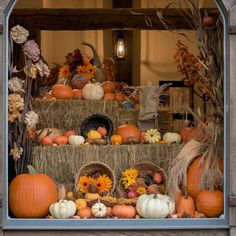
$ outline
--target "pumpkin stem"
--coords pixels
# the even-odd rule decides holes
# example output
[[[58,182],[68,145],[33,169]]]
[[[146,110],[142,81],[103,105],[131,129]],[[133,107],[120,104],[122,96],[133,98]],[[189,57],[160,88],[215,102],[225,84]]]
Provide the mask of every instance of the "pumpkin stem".
[[[153,199],[157,199],[157,193],[154,193]]]
[[[188,199],[188,197],[187,186],[184,186],[184,198],[187,199]]]
[[[33,166],[29,165],[27,167],[29,174],[33,174],[31,175],[36,174],[37,174],[37,173],[34,168]]]

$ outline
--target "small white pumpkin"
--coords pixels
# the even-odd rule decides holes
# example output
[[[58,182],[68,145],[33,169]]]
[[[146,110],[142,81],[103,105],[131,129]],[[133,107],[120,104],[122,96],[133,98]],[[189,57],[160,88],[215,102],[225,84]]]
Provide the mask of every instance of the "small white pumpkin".
[[[103,203],[97,202],[99,203],[96,203],[92,206],[91,211],[92,209],[92,214],[96,217],[100,218],[105,216],[107,212],[107,208]]]
[[[175,209],[175,204],[174,202],[169,196],[160,194],[152,194],[150,195],[144,194],[140,196],[137,201],[136,206],[137,211],[141,217],[148,218],[164,218],[168,215],[173,213]]]
[[[180,143],[181,141],[181,137],[179,133],[173,132],[166,132],[163,136],[163,141],[165,141],[169,143]]]
[[[152,144],[157,143],[161,140],[161,136],[160,132],[156,129],[150,129],[146,131],[144,135],[144,142]]]
[[[83,87],[82,94],[84,98],[84,99],[89,100],[100,100],[102,99],[104,95],[104,91],[101,85],[97,83],[93,84],[94,83],[90,83],[88,84],[87,84]]]
[[[76,211],[76,206],[74,202],[70,200],[58,200],[60,201],[50,205],[49,210],[50,214],[54,217],[58,219],[65,219],[70,217],[74,215],[75,215]]]
[[[85,141],[84,137],[79,135],[71,135],[69,138],[69,144],[74,145],[79,145],[84,143]]]

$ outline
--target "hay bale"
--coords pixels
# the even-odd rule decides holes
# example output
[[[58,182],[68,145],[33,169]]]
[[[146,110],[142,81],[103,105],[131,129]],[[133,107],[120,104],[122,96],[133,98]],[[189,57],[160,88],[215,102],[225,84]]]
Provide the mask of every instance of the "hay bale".
[[[100,114],[105,115],[110,118],[112,122],[114,127],[118,126],[119,122],[119,104],[115,101],[101,101],[79,100],[57,100],[39,99],[35,99],[33,105],[34,111],[38,113],[40,119],[40,123],[37,127],[38,129],[50,127],[59,128],[64,130],[68,130],[72,129],[76,130],[80,133],[80,128],[82,123],[86,118],[92,114]]]
[[[33,148],[32,153],[32,164],[38,172],[43,172],[54,178],[57,183],[62,184],[71,185],[71,188],[74,184],[74,177],[80,168],[84,165],[91,162],[102,162],[109,166],[114,171],[117,181],[124,170],[140,162],[152,162],[167,171],[169,163],[175,157],[182,147],[182,144],[138,144],[136,145],[112,145],[98,146],[94,145],[90,146],[79,146],[67,145],[55,147],[53,146],[47,146],[43,147],[39,146]]]

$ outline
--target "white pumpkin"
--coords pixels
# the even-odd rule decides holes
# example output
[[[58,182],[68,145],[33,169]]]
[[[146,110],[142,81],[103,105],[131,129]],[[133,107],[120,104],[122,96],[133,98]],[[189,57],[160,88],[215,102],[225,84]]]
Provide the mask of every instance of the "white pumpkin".
[[[179,133],[173,132],[166,132],[163,136],[163,141],[165,141],[169,143],[180,143],[181,141],[181,137]]]
[[[102,203],[98,202],[99,203],[96,203],[92,206],[91,211],[92,209],[92,214],[96,217],[100,218],[105,216],[107,212],[107,210],[106,206]]]
[[[144,194],[140,196],[137,201],[136,206],[137,211],[141,217],[148,218],[164,218],[168,215],[173,213],[175,209],[175,204],[174,202],[169,196],[160,194],[152,194],[150,195]]]
[[[144,140],[147,144],[148,143],[152,144],[157,143],[161,140],[161,136],[160,132],[156,129],[150,129],[146,131],[144,135]]]
[[[65,219],[70,217],[74,215],[75,215],[76,211],[76,206],[74,202],[70,200],[60,200],[60,201],[50,205],[49,210],[50,214],[54,217],[60,219]]]
[[[89,100],[100,100],[102,99],[104,95],[104,91],[101,85],[97,83],[93,84],[94,83],[90,83],[88,84],[87,84],[83,87],[82,94],[84,98],[84,99]]]
[[[69,138],[69,144],[74,145],[79,145],[84,143],[85,141],[84,137],[79,135],[71,135]]]

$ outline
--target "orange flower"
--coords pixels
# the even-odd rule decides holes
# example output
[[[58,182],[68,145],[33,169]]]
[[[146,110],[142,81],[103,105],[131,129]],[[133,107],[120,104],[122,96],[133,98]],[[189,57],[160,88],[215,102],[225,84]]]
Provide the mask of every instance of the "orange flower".
[[[77,183],[77,186],[81,192],[85,193],[89,191],[88,190],[90,186],[90,185],[93,181],[93,178],[91,177],[89,177],[85,175],[84,175],[80,177]]]
[[[96,179],[95,179],[94,183],[100,194],[101,193],[106,192],[110,190],[112,187],[112,180],[110,179],[111,178],[105,175],[101,175]]]
[[[70,69],[69,65],[65,64],[64,66],[60,68],[59,75],[61,78],[68,78],[70,75]]]
[[[92,78],[96,71],[96,67],[92,65],[89,58],[85,57],[83,59],[83,65],[81,65],[77,66],[76,71],[79,73],[77,74],[81,74],[89,78],[89,79]]]

